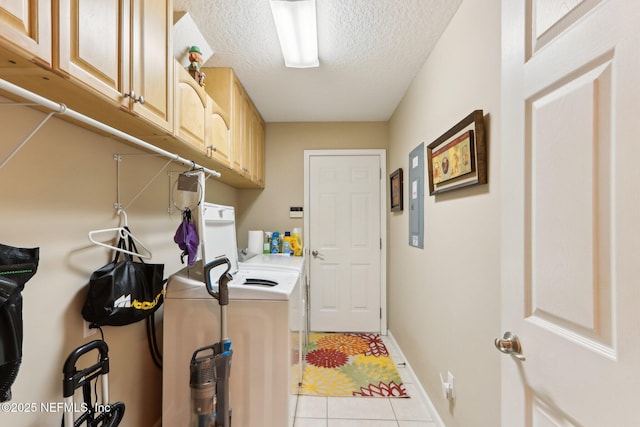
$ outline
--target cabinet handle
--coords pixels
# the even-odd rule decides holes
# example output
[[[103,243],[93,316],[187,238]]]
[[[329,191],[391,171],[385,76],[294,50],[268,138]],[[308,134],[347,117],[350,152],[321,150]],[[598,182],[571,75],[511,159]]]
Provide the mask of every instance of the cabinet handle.
[[[144,104],[145,102],[145,100],[143,96],[136,97],[135,91],[132,90],[132,91],[128,93],[124,93],[123,96],[124,97],[126,98],[129,97],[133,100],[134,103],[139,102],[140,104]]]
[[[206,147],[207,151],[207,157],[212,157],[213,153],[217,151],[217,148],[211,145],[209,145]]]

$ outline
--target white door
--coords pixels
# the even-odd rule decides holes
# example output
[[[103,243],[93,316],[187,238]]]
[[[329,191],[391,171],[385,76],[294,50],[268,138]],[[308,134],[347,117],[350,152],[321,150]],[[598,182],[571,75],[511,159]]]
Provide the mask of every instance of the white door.
[[[502,0],[503,59],[502,174],[503,209],[502,250],[503,329],[518,335],[525,361],[504,354],[502,364],[502,427],[568,426],[595,427],[628,427],[640,425],[638,402],[640,392],[640,180],[638,132],[638,114],[640,102],[640,2],[633,0]]]
[[[385,258],[383,248],[382,229],[384,184],[382,182],[384,159],[380,154],[340,153],[307,152],[308,171],[307,206],[309,228],[305,245],[308,250],[310,274],[310,331],[333,331],[382,332],[383,277]]]

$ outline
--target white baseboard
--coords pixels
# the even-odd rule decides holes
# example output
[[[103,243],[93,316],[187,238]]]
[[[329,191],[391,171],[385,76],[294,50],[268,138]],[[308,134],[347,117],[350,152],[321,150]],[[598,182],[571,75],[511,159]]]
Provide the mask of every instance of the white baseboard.
[[[408,369],[416,382],[414,383],[415,387],[420,394],[419,398],[420,398],[424,401],[427,408],[433,417],[432,422],[438,427],[446,427],[425,390],[412,369],[410,364],[408,360],[403,353],[399,345],[397,345],[397,348],[400,353],[400,355],[406,364],[406,369]],[[391,330],[387,330],[387,334],[397,343],[397,342],[393,336]]]

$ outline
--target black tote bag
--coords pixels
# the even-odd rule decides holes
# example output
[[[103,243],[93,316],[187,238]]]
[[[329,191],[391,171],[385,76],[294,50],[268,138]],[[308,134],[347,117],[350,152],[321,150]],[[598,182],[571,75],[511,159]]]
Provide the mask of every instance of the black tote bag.
[[[11,399],[11,388],[18,374],[22,358],[23,326],[22,308],[23,302],[21,292],[24,288],[25,283],[36,273],[39,261],[39,248],[21,248],[0,244],[0,403]]]
[[[82,310],[82,315],[85,320],[98,325],[121,326],[137,322],[144,319],[154,313],[163,302],[164,294],[164,283],[163,278],[164,264],[153,264],[145,263],[138,257],[138,261],[134,261],[134,256],[124,253],[124,259],[120,260],[121,252],[117,250],[113,261],[97,270],[91,275],[88,287],[88,292]],[[134,252],[138,252],[131,237],[127,239],[120,237],[117,247]]]

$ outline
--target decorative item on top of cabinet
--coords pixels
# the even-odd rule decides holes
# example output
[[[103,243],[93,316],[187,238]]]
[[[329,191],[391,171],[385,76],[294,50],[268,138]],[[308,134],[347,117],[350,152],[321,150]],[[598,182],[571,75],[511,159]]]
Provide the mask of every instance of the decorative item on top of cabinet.
[[[206,39],[189,13],[184,11],[176,11],[173,15],[173,28],[172,32],[173,44],[173,54],[175,59],[180,62],[183,67],[188,68],[196,68],[199,70],[203,63],[206,63],[214,54],[213,50],[209,45]],[[193,64],[195,61],[197,65]]]
[[[191,76],[200,86],[204,87],[205,73],[200,70],[201,66],[203,62],[202,55],[199,47],[195,46],[191,46],[189,50],[189,62],[188,71]]]
[[[49,69],[52,59],[52,39],[51,34],[52,12],[51,8],[52,2],[48,0],[3,0],[0,4],[0,69],[8,65],[18,65],[22,67],[31,67],[38,65]]]
[[[249,188],[264,188],[264,122],[239,80],[231,68],[203,68],[208,77],[208,83],[205,89],[224,111],[230,112],[230,169],[245,179],[238,184]]]
[[[167,132],[172,132],[173,104],[173,60],[171,40],[172,4],[171,0],[132,0],[125,2],[106,0],[96,0],[79,2],[70,0],[59,0],[59,20],[57,24],[59,45],[54,51],[54,70],[73,81],[83,84],[86,88],[108,99],[114,104],[138,117],[142,117],[150,124]]]

